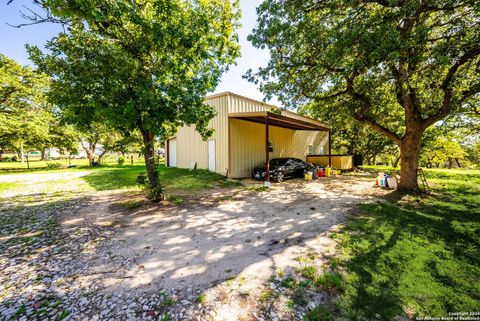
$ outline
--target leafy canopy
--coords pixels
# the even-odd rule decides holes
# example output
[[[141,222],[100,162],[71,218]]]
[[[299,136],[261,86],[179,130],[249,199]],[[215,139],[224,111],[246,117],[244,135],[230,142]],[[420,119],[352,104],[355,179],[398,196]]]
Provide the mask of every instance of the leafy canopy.
[[[46,94],[49,86],[49,78],[45,75],[37,72],[28,67],[24,67],[0,53],[0,149],[10,148],[18,150],[24,147],[38,147],[47,144],[51,138],[50,125],[54,123],[55,119],[52,106],[48,103]]]
[[[42,53],[37,47],[29,47],[31,58],[42,70],[53,77],[51,100],[64,111],[65,115],[80,125],[88,126],[93,120],[104,122],[121,130],[132,131],[136,129],[158,135],[184,124],[193,124],[204,137],[209,136],[208,122],[214,115],[214,110],[204,103],[204,96],[216,87],[222,74],[239,55],[236,31],[239,17],[238,3],[225,0],[157,0],[133,1],[123,0],[91,1],[77,0],[72,1],[48,0],[42,3],[57,17],[68,22],[67,32],[61,33],[47,43],[48,53]]]
[[[271,58],[267,66],[254,73],[250,72],[247,77],[261,84],[261,89],[268,95],[276,95],[284,102],[291,105],[334,100],[340,100],[339,107],[346,109],[356,119],[367,124],[399,144],[405,134],[414,128],[421,132],[447,115],[457,111],[480,93],[480,2],[471,0],[435,0],[429,1],[407,0],[371,0],[367,1],[333,0],[320,1],[308,0],[266,0],[258,9],[258,24],[249,39],[256,47],[269,49]]]

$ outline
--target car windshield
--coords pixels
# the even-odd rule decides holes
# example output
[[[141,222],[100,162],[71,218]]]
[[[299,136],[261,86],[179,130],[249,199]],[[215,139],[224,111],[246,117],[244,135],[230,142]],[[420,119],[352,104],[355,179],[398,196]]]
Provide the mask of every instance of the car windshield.
[[[270,160],[270,165],[273,166],[281,166],[285,165],[288,160],[288,158],[276,158],[278,159],[274,159]]]

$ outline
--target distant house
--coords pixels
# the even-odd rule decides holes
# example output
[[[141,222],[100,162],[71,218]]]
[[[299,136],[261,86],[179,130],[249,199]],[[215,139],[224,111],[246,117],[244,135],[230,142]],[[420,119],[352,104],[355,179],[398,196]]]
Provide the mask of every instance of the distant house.
[[[179,128],[177,134],[166,141],[166,164],[173,167],[188,168],[195,167],[205,169],[233,178],[250,177],[253,167],[265,163],[267,159],[279,157],[293,157],[306,160],[307,155],[329,153],[330,127],[326,123],[305,117],[290,111],[281,110],[277,107],[229,92],[207,96],[206,102],[216,110],[217,114],[210,122],[210,127],[215,130],[214,134],[205,142],[192,126],[186,126]]]

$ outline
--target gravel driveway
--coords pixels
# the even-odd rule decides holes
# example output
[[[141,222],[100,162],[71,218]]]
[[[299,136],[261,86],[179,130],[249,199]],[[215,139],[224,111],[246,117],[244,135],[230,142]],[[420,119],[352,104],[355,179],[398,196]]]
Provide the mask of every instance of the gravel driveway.
[[[348,215],[358,203],[369,197],[371,188],[370,181],[350,178],[324,179],[321,183],[296,180],[276,185],[268,192],[257,192],[246,189],[229,189],[213,191],[206,195],[187,198],[183,205],[149,205],[129,210],[112,204],[130,195],[95,192],[85,196],[44,206],[24,206],[18,209],[15,218],[10,217],[12,209],[0,213],[5,221],[0,228],[0,320],[18,319],[23,320],[167,320],[167,313],[170,320],[248,320],[263,319],[256,314],[259,293],[275,271],[284,270],[295,265],[296,259],[307,251],[314,251],[324,258],[334,253],[334,243],[327,234],[346,221]],[[285,316],[275,315],[274,320],[295,319],[295,315]]]

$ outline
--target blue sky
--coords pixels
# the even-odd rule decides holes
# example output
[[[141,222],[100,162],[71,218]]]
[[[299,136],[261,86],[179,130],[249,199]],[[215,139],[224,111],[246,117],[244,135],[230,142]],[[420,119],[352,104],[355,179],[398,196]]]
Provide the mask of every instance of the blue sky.
[[[26,21],[21,18],[19,11],[24,4],[32,7],[30,0],[16,0],[11,4],[7,6],[5,0],[0,3],[0,52],[15,60],[23,65],[31,64],[25,49],[25,44],[33,44],[42,48],[46,41],[50,39],[61,30],[60,26],[53,24],[42,24],[18,28],[14,28],[7,25],[7,23],[15,25]],[[247,37],[255,25],[256,21],[256,8],[263,0],[241,0],[242,18],[242,27],[239,32],[242,57],[238,59],[236,66],[231,66],[229,72],[223,76],[222,80],[215,92],[231,91],[254,99],[263,100],[263,95],[254,84],[251,83],[241,78],[250,67],[255,70],[260,66],[265,66],[268,61],[269,55],[267,51],[262,51],[255,48],[247,41]],[[278,103],[274,99],[271,103]]]

